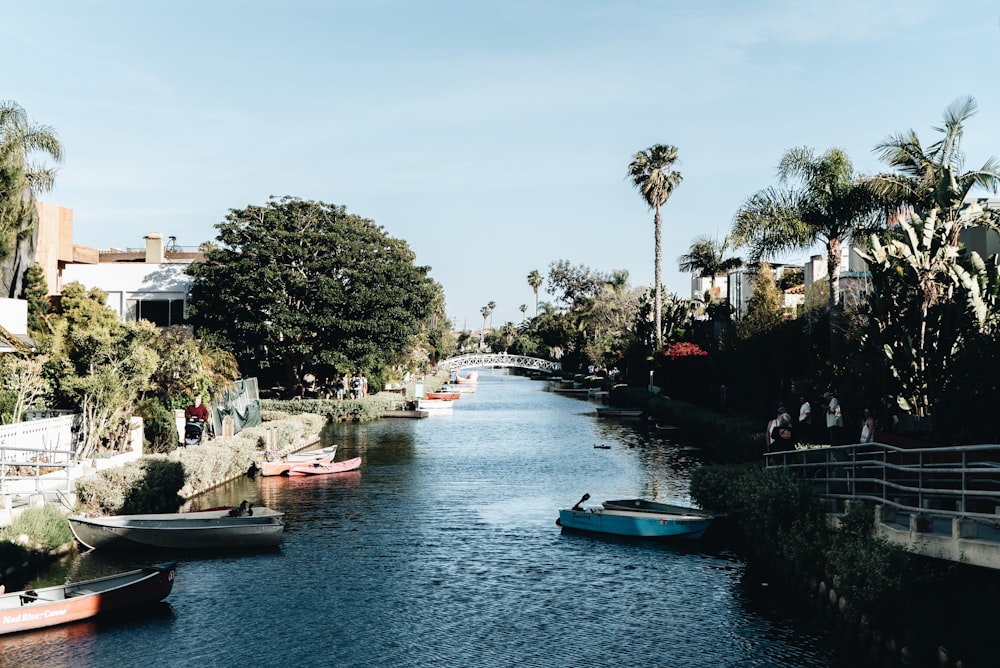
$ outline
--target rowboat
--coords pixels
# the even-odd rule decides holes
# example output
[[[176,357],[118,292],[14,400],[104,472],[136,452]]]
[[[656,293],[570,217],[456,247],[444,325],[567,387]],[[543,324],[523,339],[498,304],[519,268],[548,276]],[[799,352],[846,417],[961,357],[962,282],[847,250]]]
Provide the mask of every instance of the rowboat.
[[[31,590],[0,594],[0,635],[43,628],[90,618],[97,615],[130,607],[158,602],[170,594],[176,575],[176,563],[174,562],[134,570],[100,578]]]
[[[586,494],[573,508],[560,510],[557,524],[568,529],[634,537],[698,539],[705,533],[714,519],[714,515],[698,509],[638,499],[606,501],[599,507],[584,508],[581,504],[590,497]]]
[[[314,462],[306,464],[295,465],[290,468],[288,472],[288,476],[313,475],[320,475],[353,471],[359,469],[361,464],[361,456],[339,462]]]
[[[256,462],[257,469],[262,476],[274,476],[286,474],[289,469],[293,465],[327,461],[332,462],[336,456],[337,444],[325,448],[286,455],[281,461],[269,461],[263,460]]]
[[[427,392],[425,395],[428,400],[444,400],[455,401],[461,399],[461,393],[456,391],[457,392]]]
[[[478,382],[478,371],[473,369],[468,375],[464,377],[456,373],[454,382],[460,384],[474,384]]]
[[[435,399],[420,399],[418,402],[418,409],[421,410],[431,411],[432,413],[444,411],[448,411],[453,408],[453,400]]]
[[[108,549],[138,549],[157,548],[180,549],[220,549],[273,547],[280,543],[284,530],[283,513],[268,508],[243,505],[240,509],[217,509],[195,512],[88,517],[77,515],[68,517],[71,530],[78,541],[89,548]]]
[[[596,410],[599,417],[640,417],[644,412],[640,409],[634,409],[615,407],[597,406]]]

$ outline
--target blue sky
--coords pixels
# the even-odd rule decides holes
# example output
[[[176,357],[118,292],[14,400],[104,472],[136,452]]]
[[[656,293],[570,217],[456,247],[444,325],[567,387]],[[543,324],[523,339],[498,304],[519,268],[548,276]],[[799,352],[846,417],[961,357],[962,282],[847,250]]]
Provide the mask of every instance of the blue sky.
[[[627,269],[633,286],[653,284],[653,216],[624,176],[632,154],[659,142],[678,146],[683,182],[664,208],[663,277],[668,290],[689,296],[690,277],[677,271],[677,260],[700,235],[724,237],[742,200],[775,182],[775,167],[783,151],[796,146],[845,148],[861,173],[880,168],[870,149],[893,132],[913,129],[929,144],[946,106],[965,94],[977,98],[980,112],[966,125],[967,167],[1000,153],[1000,86],[993,71],[1000,48],[1000,6],[992,0],[766,1],[544,0],[465,1],[147,0],[34,2],[4,7],[0,32],[9,61],[0,80],[0,98],[20,103],[34,122],[53,127],[66,149],[54,190],[41,199],[73,209],[75,243],[98,247],[140,247],[146,234],[159,231],[187,247],[212,239],[228,211],[284,194],[339,204],[407,241],[445,291],[449,315],[460,329],[481,327],[480,307],[495,300],[494,326],[522,320],[518,305],[535,303],[526,275],[562,259],[602,271]]]

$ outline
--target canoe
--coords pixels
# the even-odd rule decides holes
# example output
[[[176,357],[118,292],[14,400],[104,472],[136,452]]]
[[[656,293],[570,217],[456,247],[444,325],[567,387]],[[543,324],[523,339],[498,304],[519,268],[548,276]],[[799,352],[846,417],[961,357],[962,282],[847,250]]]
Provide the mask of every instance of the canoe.
[[[70,516],[68,520],[72,531],[77,540],[87,547],[101,549],[143,549],[156,548],[179,549],[221,549],[273,547],[280,543],[284,530],[283,513],[264,507],[251,507],[241,515],[237,509],[228,510],[224,509],[182,513],[127,515],[98,517]]]
[[[8,593],[0,595],[0,635],[43,628],[90,618],[97,615],[130,607],[158,602],[170,594],[176,575],[176,562],[142,568],[95,579],[30,590]]]
[[[583,508],[579,502],[574,508],[560,510],[557,524],[565,528],[577,530],[633,537],[698,539],[702,537],[714,519],[714,515],[698,509],[638,499],[604,501],[601,507]]]
[[[446,400],[455,401],[461,398],[461,392],[427,392],[425,396],[430,400]]]
[[[332,462],[336,456],[337,444],[326,448],[290,454],[280,461],[260,461],[256,462],[258,470],[262,476],[276,476],[286,474],[290,467],[294,465],[316,462]]]
[[[308,464],[303,464],[292,466],[288,472],[288,476],[311,475],[320,475],[353,471],[359,469],[361,464],[361,456],[338,462],[315,462]]]

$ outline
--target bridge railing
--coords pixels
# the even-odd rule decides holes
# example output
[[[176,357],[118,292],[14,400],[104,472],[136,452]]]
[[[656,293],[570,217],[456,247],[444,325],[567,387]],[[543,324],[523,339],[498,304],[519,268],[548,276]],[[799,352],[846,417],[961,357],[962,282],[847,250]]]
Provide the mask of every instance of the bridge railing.
[[[993,444],[913,449],[905,449],[878,443],[868,443],[765,454],[765,467],[785,467],[806,479],[821,496],[838,504],[854,499],[865,500],[891,507],[902,513],[926,513],[940,516],[1000,521],[1000,445]]]
[[[560,371],[562,367],[560,362],[525,356],[512,355],[505,353],[478,353],[476,354],[467,354],[449,358],[438,363],[438,368],[450,371],[457,371],[464,368],[483,367],[516,367],[549,371]]]

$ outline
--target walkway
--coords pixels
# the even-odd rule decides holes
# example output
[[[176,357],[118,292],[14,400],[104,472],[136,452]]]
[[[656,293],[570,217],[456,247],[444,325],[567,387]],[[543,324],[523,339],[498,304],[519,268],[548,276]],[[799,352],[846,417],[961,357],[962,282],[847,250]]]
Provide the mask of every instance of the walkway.
[[[842,513],[848,503],[859,500],[874,505],[877,535],[926,556],[996,569],[1000,567],[1000,445],[984,445],[907,449],[876,443],[817,448],[765,455],[766,467],[783,467],[807,479],[828,506],[830,513]]]

